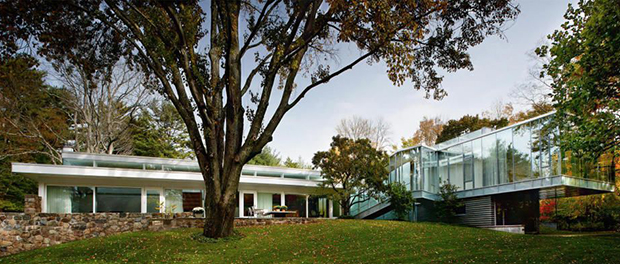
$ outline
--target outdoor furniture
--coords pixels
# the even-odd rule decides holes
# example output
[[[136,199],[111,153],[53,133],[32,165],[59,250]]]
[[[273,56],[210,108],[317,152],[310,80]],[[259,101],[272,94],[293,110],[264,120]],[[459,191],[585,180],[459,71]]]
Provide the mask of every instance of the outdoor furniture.
[[[267,216],[267,214],[268,210],[266,209],[254,209],[254,216],[257,217],[263,217]],[[271,215],[268,216],[271,217]]]
[[[296,211],[270,211],[265,214],[266,215],[273,215],[273,217],[284,217],[297,216],[298,212]]]

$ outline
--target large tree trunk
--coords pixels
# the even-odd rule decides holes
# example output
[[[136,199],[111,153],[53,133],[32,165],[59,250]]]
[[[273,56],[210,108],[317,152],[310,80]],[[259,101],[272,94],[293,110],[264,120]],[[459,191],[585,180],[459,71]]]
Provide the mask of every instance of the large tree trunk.
[[[227,171],[228,175],[205,175],[205,180],[208,179],[206,176],[211,176],[213,180],[209,180],[205,181],[206,185],[206,190],[205,209],[206,217],[203,235],[210,238],[220,238],[227,237],[233,234],[234,221],[235,215],[235,209],[237,202],[237,192],[239,179],[243,165],[239,164],[235,164]],[[219,179],[230,179],[231,183],[224,181],[219,181]],[[218,180],[222,187],[218,187]]]
[[[208,209],[206,210],[207,216],[203,232],[203,235],[210,238],[220,238],[227,237],[233,234],[235,206],[235,199],[234,195],[227,200],[230,201],[226,203],[222,202],[216,202],[215,199],[208,199],[205,201]]]
[[[349,216],[350,214],[350,207],[349,200],[347,197],[346,199],[342,199],[341,202],[343,213],[344,216]]]

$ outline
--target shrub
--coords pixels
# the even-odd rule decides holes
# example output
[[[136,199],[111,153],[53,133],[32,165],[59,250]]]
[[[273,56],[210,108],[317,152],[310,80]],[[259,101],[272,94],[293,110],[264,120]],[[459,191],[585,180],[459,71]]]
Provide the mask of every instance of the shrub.
[[[405,185],[399,182],[395,182],[390,184],[387,193],[389,201],[394,212],[399,220],[407,220],[409,213],[413,210],[414,206],[415,200],[411,191],[407,190]]]
[[[435,205],[437,209],[437,215],[440,221],[451,223],[455,222],[456,218],[456,212],[464,207],[464,203],[456,197],[456,192],[459,188],[455,185],[444,183],[440,188],[439,194],[442,199],[436,202]]]

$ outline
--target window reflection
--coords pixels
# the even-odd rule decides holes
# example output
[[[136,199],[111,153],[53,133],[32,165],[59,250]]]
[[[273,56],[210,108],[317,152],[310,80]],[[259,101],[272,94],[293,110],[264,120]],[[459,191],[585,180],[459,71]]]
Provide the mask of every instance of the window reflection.
[[[96,187],[96,212],[141,212],[141,188],[122,188],[118,187],[114,188],[102,187]]]
[[[515,177],[515,181],[519,181],[527,179],[531,177],[531,169],[530,128],[527,124],[513,128],[513,144],[514,148],[513,157]]]

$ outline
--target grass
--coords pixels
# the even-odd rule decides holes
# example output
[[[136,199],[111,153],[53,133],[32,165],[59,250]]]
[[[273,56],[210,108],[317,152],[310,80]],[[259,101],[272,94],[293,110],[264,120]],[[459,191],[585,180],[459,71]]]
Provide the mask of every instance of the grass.
[[[238,229],[244,238],[215,243],[201,243],[191,238],[201,230],[195,229],[185,229],[163,232],[136,232],[78,241],[1,258],[0,263],[81,263],[88,262],[111,263],[137,262],[144,263],[176,262],[191,263],[366,263],[620,263],[620,235],[568,237],[551,237],[532,235],[518,235],[472,228],[430,223],[417,223],[385,221],[334,220],[315,224],[248,227]]]

